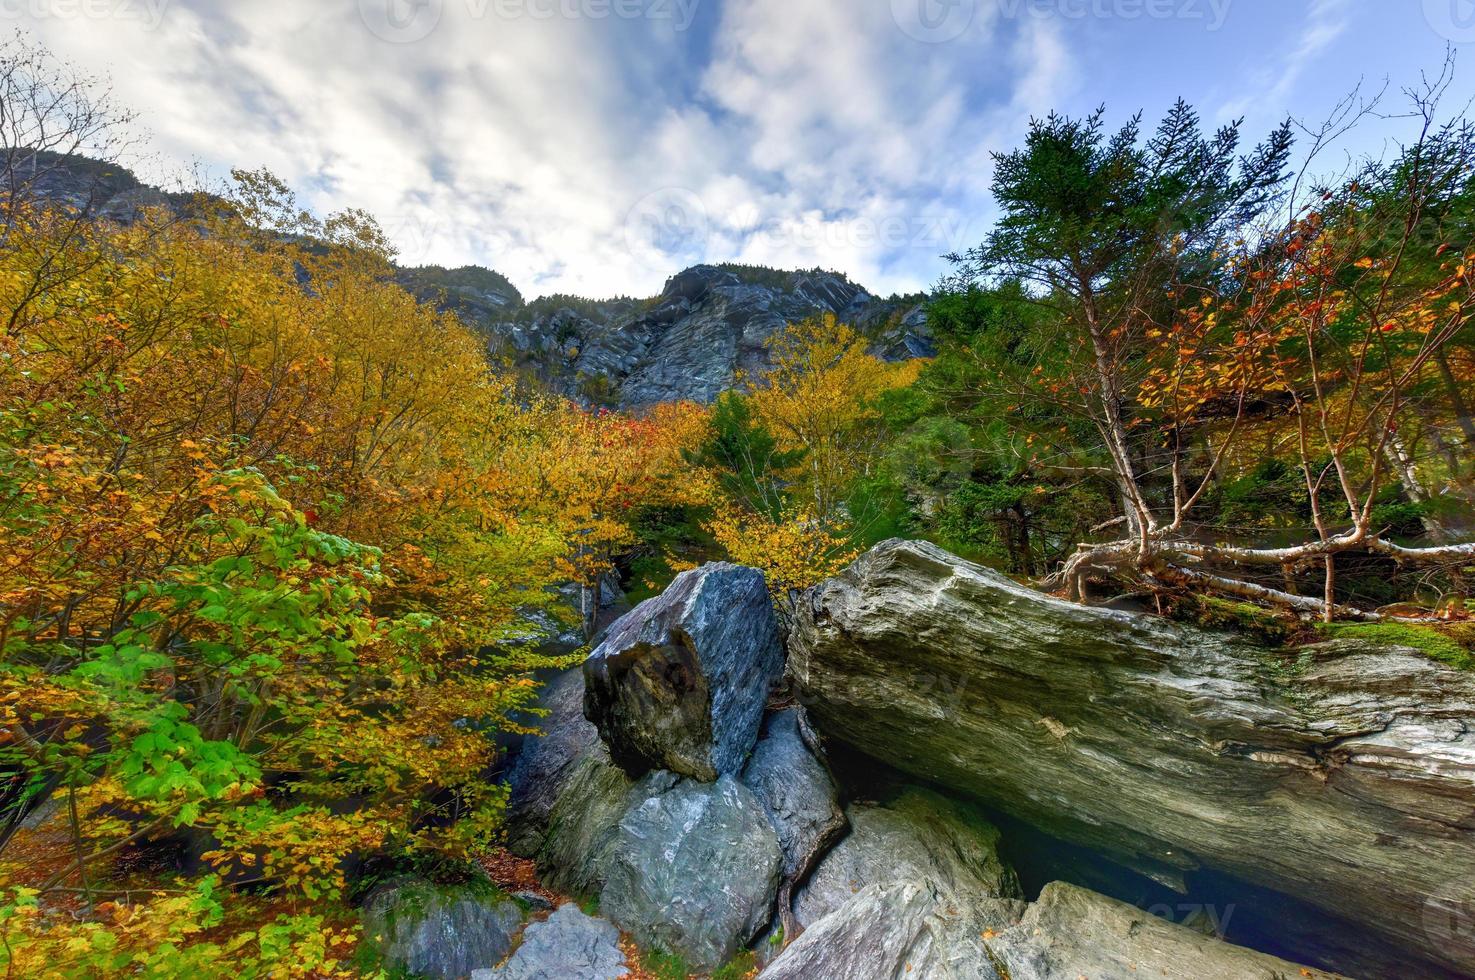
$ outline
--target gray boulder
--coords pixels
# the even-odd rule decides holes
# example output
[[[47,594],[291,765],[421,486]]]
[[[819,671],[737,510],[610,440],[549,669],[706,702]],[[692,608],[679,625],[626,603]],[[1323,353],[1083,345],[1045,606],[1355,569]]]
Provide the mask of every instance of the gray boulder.
[[[1223,977],[1238,980],[1336,980],[1334,975],[1232,945],[1166,921],[1134,907],[1069,884],[1058,882],[1048,885],[1017,926],[985,939],[991,954],[1005,967],[1009,980],[1140,980],[1145,977],[1186,980]]]
[[[602,746],[597,731],[583,715],[584,685],[582,670],[571,670],[548,681],[541,692],[537,707],[547,712],[545,717],[530,720],[541,733],[526,738],[508,768],[506,779],[509,791],[506,815],[509,851],[523,857],[535,857],[541,849],[555,805],[574,777],[581,760]]]
[[[606,638],[585,662],[585,713],[598,729],[616,763],[636,777],[650,770],[666,770],[709,782],[724,774],[739,774],[755,742],[770,689],[782,678],[783,654],[767,588],[761,572],[720,562],[681,574],[662,595],[645,602],[612,626]]]
[[[365,903],[361,913],[365,937],[375,945],[386,967],[438,980],[458,980],[477,970],[497,966],[511,950],[513,938],[523,922],[523,910],[514,900],[496,892],[487,881],[458,886],[445,886],[418,879],[403,879],[378,888]]]
[[[1433,943],[1427,925],[1431,895],[1453,909],[1475,909],[1475,676],[1436,664],[1417,652],[1350,641],[1310,650],[1299,664],[1280,652],[1139,615],[1081,607],[1046,597],[927,544],[894,541],[881,545],[800,602],[790,642],[790,667],[818,729],[895,767],[989,803],[1045,830],[1172,884],[1201,865],[1302,899],[1361,926],[1415,963],[1432,958],[1458,973],[1475,974],[1475,932],[1467,918]]]
[[[644,948],[663,950],[683,957],[695,970],[711,970],[723,964],[750,942],[770,920],[782,859],[778,840],[755,795],[735,779],[726,775],[713,785],[686,780],[672,786],[658,780],[670,774],[652,774],[636,792],[643,798],[622,818],[610,854],[600,910]]]
[[[778,896],[778,908],[785,934],[793,936],[797,931],[792,912],[792,888],[808,874],[818,859],[844,832],[848,822],[838,802],[835,781],[818,756],[818,746],[800,708],[791,708],[772,714],[765,720],[762,735],[743,774],[743,784],[753,791],[775,829],[783,855],[782,882]]]
[[[609,758],[601,743],[581,756],[574,765],[567,783],[552,809],[536,858],[545,885],[553,890],[580,896],[598,895],[603,887],[610,853],[616,837],[620,821],[642,792],[654,791],[652,786],[637,787]],[[664,773],[667,780],[674,782],[676,777]]]
[[[616,980],[629,974],[625,956],[619,946],[620,934],[609,922],[586,915],[576,905],[569,903],[554,912],[547,920],[529,925],[515,954],[500,968],[472,973],[472,980]]]
[[[882,806],[854,804],[847,809],[851,830],[820,862],[795,899],[795,915],[801,927],[811,927],[870,886],[888,889],[900,884],[922,884],[960,906],[987,910],[988,926],[1001,927],[1018,908],[1014,903],[994,901],[1018,899],[1021,894],[1017,878],[998,856],[999,831],[972,808],[950,801],[927,790],[910,787]]]
[[[971,908],[959,905],[928,882],[912,881],[886,886],[872,885],[851,896],[840,907],[807,930],[760,973],[760,980],[814,980],[819,977],[859,980],[1011,980],[996,969],[983,941],[983,927]]]

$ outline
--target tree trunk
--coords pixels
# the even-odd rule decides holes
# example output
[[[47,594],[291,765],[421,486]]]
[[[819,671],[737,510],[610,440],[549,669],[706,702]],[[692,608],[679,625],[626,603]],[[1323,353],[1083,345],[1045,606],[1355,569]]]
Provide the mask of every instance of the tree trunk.
[[[1446,388],[1451,404],[1467,444],[1475,447],[1475,418],[1471,414],[1471,410],[1464,398],[1463,391],[1454,374],[1448,360],[1447,352],[1442,347],[1435,353],[1435,361]]]

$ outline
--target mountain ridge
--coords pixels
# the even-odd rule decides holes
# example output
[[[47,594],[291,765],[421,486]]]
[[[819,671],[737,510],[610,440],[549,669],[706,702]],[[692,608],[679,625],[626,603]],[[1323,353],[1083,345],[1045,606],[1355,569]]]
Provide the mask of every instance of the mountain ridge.
[[[767,343],[790,323],[832,315],[868,338],[873,354],[894,361],[933,355],[934,347],[926,319],[924,295],[878,297],[840,273],[822,269],[786,270],[730,262],[696,265],[672,274],[657,297],[593,299],[556,294],[527,300],[506,276],[484,265],[395,267],[395,281],[417,298],[454,314],[485,339],[489,356],[507,363],[558,393],[592,406],[636,408],[672,401],[710,402],[735,384],[739,376],[760,374],[768,366]],[[128,168],[82,157],[45,160],[44,176],[29,187],[34,195],[126,224],[148,205],[184,209],[188,195],[166,193],[139,180]]]

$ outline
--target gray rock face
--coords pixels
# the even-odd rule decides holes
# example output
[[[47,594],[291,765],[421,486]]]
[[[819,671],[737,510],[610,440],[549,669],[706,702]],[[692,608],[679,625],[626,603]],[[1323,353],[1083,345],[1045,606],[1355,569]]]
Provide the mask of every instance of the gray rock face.
[[[839,274],[816,270],[792,272],[704,264],[672,276],[661,295],[643,303],[627,299],[591,302],[564,296],[538,300],[508,316],[487,315],[477,321],[499,350],[563,393],[600,403],[634,407],[684,400],[708,402],[732,386],[737,372],[760,373],[769,363],[765,342],[789,324],[829,313],[872,339],[875,354],[897,360],[934,353],[920,298],[877,299]]]
[[[571,780],[582,757],[597,750],[601,745],[597,730],[583,715],[584,685],[582,671],[572,670],[549,681],[541,693],[538,705],[549,713],[536,722],[542,733],[526,739],[506,772],[509,791],[506,820],[509,850],[522,857],[535,858],[543,844],[554,807]]]
[[[645,602],[612,626],[605,640],[585,661],[585,714],[599,730],[615,762],[634,775],[662,768],[705,781],[740,772],[755,742],[770,689],[782,677],[783,657],[775,618],[762,573],[719,562],[681,574],[662,595]]]
[[[1016,899],[1021,895],[1016,877],[998,856],[999,831],[971,809],[919,788],[909,788],[883,806],[853,805],[847,809],[851,830],[821,861],[794,901],[798,924],[810,928],[870,886],[888,889],[900,884],[926,884],[930,890],[965,908],[989,909],[988,926],[999,927],[1015,908],[995,899]]]
[[[754,794],[735,779],[726,775],[713,785],[686,781],[648,795],[644,787],[664,774],[654,774],[637,791],[645,798],[623,816],[612,848],[600,910],[644,947],[660,949],[683,956],[694,969],[710,970],[722,965],[753,939],[770,920],[782,857],[776,836]]]
[[[380,887],[365,903],[362,913],[365,936],[376,945],[387,967],[439,980],[459,980],[476,970],[494,967],[507,955],[524,912],[512,899],[493,893],[489,886],[439,886],[419,879],[407,879]]]
[[[848,822],[837,801],[837,787],[829,772],[816,756],[801,732],[801,709],[791,708],[770,715],[764,722],[761,736],[744,771],[743,783],[754,792],[776,830],[783,855],[782,874],[790,880],[802,877],[820,854],[844,832]]]
[[[610,760],[601,743],[578,758],[571,769],[568,780],[550,812],[541,845],[535,856],[545,885],[557,891],[579,896],[597,895],[603,887],[610,853],[620,821],[641,790]]]
[[[612,761],[595,728],[583,716],[584,682],[582,671],[575,669],[548,682],[538,703],[549,713],[540,723],[542,734],[528,739],[508,770],[509,799],[507,815],[508,849],[519,856],[536,859],[546,886],[577,896],[597,895],[602,888],[609,852],[620,820],[638,797],[636,784]],[[664,786],[673,785],[677,777],[665,773]],[[656,792],[653,780],[640,791]]]
[[[969,908],[960,907],[926,882],[913,881],[885,887],[872,885],[855,894],[832,913],[807,930],[759,975],[760,980],[814,980],[818,978],[844,978],[848,980],[1007,980],[995,968],[982,940],[983,930]]]
[[[1295,896],[1364,926],[1416,961],[1429,957],[1458,972],[1475,973],[1475,846],[1475,679],[1405,650],[1344,643],[1317,649],[1305,670],[1287,669],[1283,654],[1156,620],[1060,603],[923,543],[888,542],[803,598],[790,642],[790,666],[818,728],[905,771],[971,794],[1063,838],[1104,851],[1119,862],[1167,880],[1203,864]],[[1463,909],[1452,926],[1429,931],[1448,908]]]
[[[473,325],[504,317],[522,306],[523,299],[516,287],[503,276],[491,270],[476,266],[449,269],[438,266],[423,266],[398,270],[397,281],[420,301],[433,303],[442,309],[456,314],[465,323]]]
[[[1009,980],[1138,980],[1143,977],[1188,980],[1223,977],[1238,980],[1335,980],[1335,975],[1303,967],[1272,956],[1237,947],[1171,923],[1129,905],[1059,881],[1047,886],[1019,924],[986,941],[992,955],[1006,968]]]
[[[838,802],[838,791],[832,776],[820,759],[817,739],[810,730],[802,708],[795,707],[769,715],[764,722],[762,733],[744,772],[743,781],[756,795],[776,832],[783,855],[782,880],[778,895],[778,912],[783,933],[792,937],[799,929],[791,907],[793,887],[807,876],[815,863],[844,832],[848,822]]]
[[[626,959],[619,946],[619,933],[608,921],[592,918],[571,903],[563,906],[545,921],[531,923],[525,932],[522,944],[506,964],[494,970],[479,971],[472,974],[472,980],[614,980],[628,975]]]

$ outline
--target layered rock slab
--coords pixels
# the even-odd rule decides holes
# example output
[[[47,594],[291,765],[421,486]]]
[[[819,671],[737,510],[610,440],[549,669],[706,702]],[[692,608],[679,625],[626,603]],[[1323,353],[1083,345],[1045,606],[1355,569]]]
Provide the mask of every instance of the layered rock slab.
[[[776,832],[783,857],[777,908],[786,934],[794,935],[798,925],[792,914],[793,887],[807,876],[817,861],[846,830],[848,821],[838,801],[838,787],[821,758],[819,747],[801,708],[793,707],[770,714],[763,724],[762,734],[743,775],[743,783],[754,793]]]
[[[804,933],[760,973],[760,980],[813,980],[832,977],[856,980],[1009,980],[998,972],[982,940],[983,932],[971,909],[963,907],[925,881],[911,881],[884,887],[875,884],[860,891]]]
[[[629,975],[626,958],[619,946],[619,931],[607,921],[586,915],[574,904],[565,904],[544,921],[531,923],[525,931],[521,945],[508,961],[497,969],[473,971],[470,980],[615,980]]]
[[[1403,950],[1475,974],[1475,928],[1447,929],[1438,942],[1428,932],[1429,905],[1475,909],[1475,678],[1432,662],[1415,651],[1345,642],[1314,649],[1303,664],[1288,664],[1284,653],[1146,617],[1081,607],[1051,599],[927,544],[896,541],[881,545],[800,602],[790,643],[790,667],[818,729],[897,768],[957,790],[1167,882],[1203,864],[1296,896],[1379,934]]]
[[[985,940],[990,954],[1012,980],[1137,980],[1143,976],[1169,980],[1200,980],[1223,977],[1238,980],[1338,980],[1336,975],[1298,965],[1273,956],[1238,947],[1166,921],[1137,908],[1066,883],[1057,882],[1048,885],[1017,926]]]

